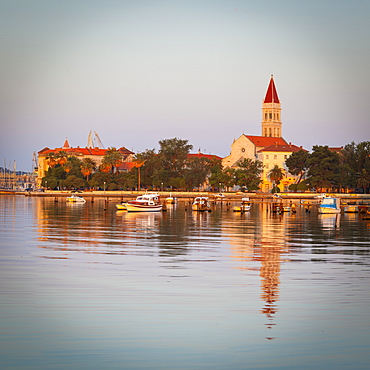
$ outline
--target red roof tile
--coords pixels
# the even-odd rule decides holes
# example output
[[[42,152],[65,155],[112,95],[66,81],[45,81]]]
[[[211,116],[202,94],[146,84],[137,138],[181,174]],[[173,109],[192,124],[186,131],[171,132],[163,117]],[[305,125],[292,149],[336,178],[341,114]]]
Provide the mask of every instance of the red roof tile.
[[[108,149],[94,148],[86,148],[88,147],[83,148],[79,147],[75,148],[70,148],[72,147],[67,148],[63,147],[64,148],[57,148],[53,149],[45,148],[43,150],[39,151],[39,154],[47,154],[52,152],[57,153],[63,151],[70,155],[91,155],[104,156],[107,150]],[[134,154],[134,153],[124,147],[122,147],[117,150],[119,150],[121,154],[126,155]]]
[[[200,158],[217,159],[222,159],[222,158],[216,155],[205,154],[201,153],[197,153],[193,154],[188,154],[188,158]]]
[[[243,135],[246,137],[255,145],[258,147],[267,147],[271,145],[288,145],[286,141],[283,138],[279,137],[271,137],[259,136]]]
[[[124,162],[116,168],[118,168],[118,170],[125,170],[130,171],[132,168],[137,167],[137,163],[135,162]]]
[[[271,76],[270,82],[268,87],[264,101],[264,103],[280,103],[276,89],[274,82],[273,76]]]
[[[300,147],[291,144],[287,145],[277,145],[273,144],[275,145],[271,145],[260,150],[257,152],[297,152],[300,150],[308,151]]]

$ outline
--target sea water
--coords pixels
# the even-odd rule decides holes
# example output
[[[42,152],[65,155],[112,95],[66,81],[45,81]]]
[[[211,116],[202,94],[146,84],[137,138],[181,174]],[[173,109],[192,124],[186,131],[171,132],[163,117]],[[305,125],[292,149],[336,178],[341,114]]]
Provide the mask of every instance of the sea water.
[[[370,221],[363,220],[360,214],[320,215],[314,207],[309,213],[299,205],[296,213],[272,214],[267,204],[253,203],[249,212],[236,214],[226,202],[216,202],[209,213],[193,212],[185,200],[167,208],[167,212],[149,213],[130,213],[116,210],[114,201],[97,200],[83,204],[71,204],[62,199],[3,195],[0,201],[0,368],[9,369],[313,369],[368,369],[370,360]]]

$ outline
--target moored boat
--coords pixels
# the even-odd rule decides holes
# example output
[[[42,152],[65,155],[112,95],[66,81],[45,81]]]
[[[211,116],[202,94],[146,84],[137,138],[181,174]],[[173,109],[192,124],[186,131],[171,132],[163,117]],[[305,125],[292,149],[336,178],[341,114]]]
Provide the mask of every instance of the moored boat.
[[[331,213],[331,214],[335,213],[339,213],[341,212],[340,203],[340,199],[338,198],[326,196],[327,197],[323,198],[321,204],[319,205],[318,212],[324,214],[322,213],[326,214]]]
[[[359,207],[356,205],[346,205],[348,206],[344,207],[344,212],[347,213],[358,213],[359,211]]]
[[[242,198],[241,205],[237,206],[234,206],[233,211],[236,212],[245,212],[250,210],[250,206],[251,207],[249,198]]]
[[[177,200],[177,198],[173,197],[171,193],[170,192],[170,196],[165,199],[166,204],[175,204]]]
[[[146,194],[139,196],[134,200],[129,201],[125,203],[125,207],[128,212],[154,212],[161,211],[163,207],[160,203],[159,193],[146,193]]]
[[[118,210],[127,210],[126,207],[126,202],[121,202],[123,203],[116,204],[117,211]]]
[[[73,194],[65,199],[67,200],[65,201],[70,202],[80,203],[84,203],[87,201],[82,197],[75,195],[77,194]]]
[[[211,209],[208,201],[208,197],[196,197],[192,205],[192,210],[194,211],[198,211],[202,212],[206,211],[211,212]]]

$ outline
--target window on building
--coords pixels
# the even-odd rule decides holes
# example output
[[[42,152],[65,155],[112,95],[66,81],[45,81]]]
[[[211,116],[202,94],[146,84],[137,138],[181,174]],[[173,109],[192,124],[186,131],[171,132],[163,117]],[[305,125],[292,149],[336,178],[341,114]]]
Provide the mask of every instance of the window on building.
[[[286,160],[287,159],[287,155],[284,155],[284,159]]]
[[[269,155],[265,155],[265,158],[268,159],[269,159]]]
[[[274,155],[274,159],[277,159],[277,155]]]

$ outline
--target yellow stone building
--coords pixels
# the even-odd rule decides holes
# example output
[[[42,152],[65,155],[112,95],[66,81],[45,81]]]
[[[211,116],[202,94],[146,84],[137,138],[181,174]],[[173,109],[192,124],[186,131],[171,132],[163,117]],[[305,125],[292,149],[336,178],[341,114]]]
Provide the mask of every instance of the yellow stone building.
[[[273,183],[269,177],[269,171],[276,165],[283,170],[284,176],[279,185],[280,191],[287,191],[290,185],[295,183],[297,176],[290,174],[286,165],[285,166],[285,161],[290,157],[292,153],[297,152],[300,150],[305,150],[301,147],[298,147],[290,143],[286,145],[272,145],[258,151],[257,159],[261,161],[263,164],[262,181],[260,189],[265,192],[269,192],[273,187]]]

